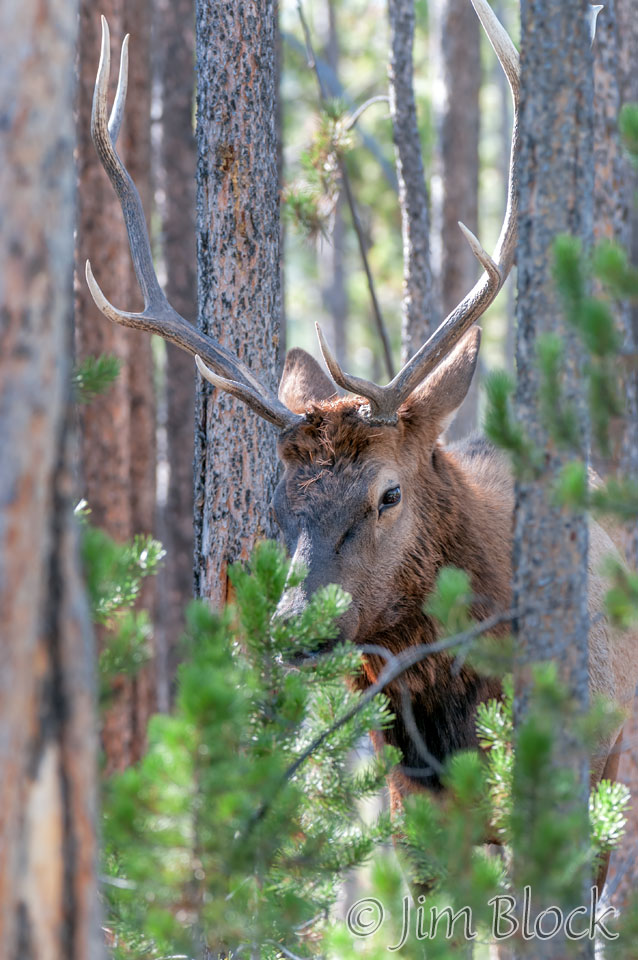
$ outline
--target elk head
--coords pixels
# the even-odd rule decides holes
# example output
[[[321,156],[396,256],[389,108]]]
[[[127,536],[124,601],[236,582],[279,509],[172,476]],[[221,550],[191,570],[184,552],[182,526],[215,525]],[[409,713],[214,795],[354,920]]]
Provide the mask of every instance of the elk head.
[[[441,565],[441,528],[446,526],[445,505],[449,486],[437,454],[439,438],[467,393],[478,359],[480,332],[475,326],[448,357],[410,396],[391,421],[372,421],[367,406],[360,398],[335,398],[334,386],[311,357],[299,349],[289,353],[280,385],[280,396],[292,410],[304,410],[304,420],[280,436],[278,451],[285,469],[272,503],[294,564],[304,564],[307,574],[303,584],[285,593],[277,612],[283,618],[300,614],[308,599],[320,586],[338,582],[353,598],[349,610],[340,620],[340,638],[365,642],[418,613]]]
[[[146,307],[140,314],[119,311],[103,296],[87,260],[86,278],[97,307],[112,321],[158,334],[193,354],[200,373],[216,387],[236,396],[280,430],[279,453],[286,471],[274,497],[274,508],[290,553],[309,568],[306,584],[284,596],[279,613],[285,617],[299,612],[309,594],[324,583],[339,582],[354,598],[340,628],[345,638],[360,639],[389,626],[411,609],[419,609],[433,581],[438,560],[434,534],[441,521],[441,477],[437,471],[437,440],[467,392],[477,361],[480,333],[473,325],[500,291],[513,262],[516,237],[516,187],[511,159],[506,215],[494,254],[490,257],[467,228],[459,224],[485,272],[474,287],[388,385],[381,386],[343,372],[317,326],[321,351],[332,380],[305,351],[291,350],[287,357],[278,397],[262,386],[246,365],[215,340],[197,330],[174,310],[162,292],[153,266],[149,239],[139,195],[115,148],[126,97],[128,38],[123,42],[118,89],[109,121],[106,115],[110,57],[108,25],[103,17],[102,48],[93,101],[92,135],[99,156],[119,198],[125,218],[133,262]],[[516,147],[519,88],[517,51],[486,0],[471,0],[508,78],[514,101],[513,159]],[[354,396],[339,398],[336,386]]]

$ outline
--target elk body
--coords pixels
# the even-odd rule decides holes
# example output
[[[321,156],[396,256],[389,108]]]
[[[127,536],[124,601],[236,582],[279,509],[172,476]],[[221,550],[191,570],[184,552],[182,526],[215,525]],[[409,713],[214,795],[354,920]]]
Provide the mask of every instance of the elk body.
[[[179,316],[165,298],[154,271],[148,235],[138,193],[115,149],[126,93],[127,39],[122,48],[118,93],[108,121],[109,35],[104,18],[102,48],[93,104],[92,131],[95,146],[122,204],[135,269],[146,304],[142,314],[121,312],[105,299],[87,262],[86,277],[96,304],[110,320],[160,335],[194,354],[199,371],[215,386],[239,398],[280,430],[278,451],[285,470],[272,504],[291,555],[309,570],[305,584],[285,594],[277,614],[284,617],[298,614],[316,588],[336,581],[352,596],[351,606],[339,623],[339,635],[365,647],[362,684],[374,685],[388,656],[436,639],[436,626],[422,608],[441,567],[451,564],[468,572],[475,599],[472,612],[479,621],[510,610],[513,483],[506,459],[480,437],[447,449],[440,438],[467,393],[477,362],[481,333],[474,325],[501,288],[513,263],[516,239],[516,186],[512,162],[504,224],[492,257],[466,228],[461,227],[485,272],[478,283],[386,387],[348,375],[340,368],[318,328],[321,349],[332,380],[304,350],[289,351],[277,396],[270,393],[238,358]],[[440,767],[454,751],[476,746],[475,717],[477,703],[501,695],[499,680],[478,675],[467,665],[456,673],[449,655],[442,651],[420,661],[386,689],[397,720],[382,736],[403,750],[404,763],[391,776],[392,805],[414,789],[441,790]],[[614,634],[601,614],[605,585],[599,574],[601,558],[615,549],[609,534],[592,521],[590,531],[590,687],[629,710],[638,676],[638,636]],[[512,158],[516,150],[519,89],[517,52],[486,0],[471,0],[507,76],[515,103]],[[616,776],[620,727],[601,743],[592,759],[592,781]],[[352,395],[338,396],[337,386]],[[424,767],[424,748],[431,762]],[[494,631],[509,629],[505,621]]]

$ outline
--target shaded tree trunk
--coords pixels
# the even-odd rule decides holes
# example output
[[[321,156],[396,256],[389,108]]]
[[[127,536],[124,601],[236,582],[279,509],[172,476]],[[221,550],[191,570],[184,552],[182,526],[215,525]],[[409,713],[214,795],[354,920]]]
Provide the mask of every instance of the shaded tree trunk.
[[[402,358],[403,362],[419,349],[436,327],[439,313],[435,299],[430,260],[430,239],[429,206],[413,83],[413,54],[415,21],[414,0],[388,0],[390,28],[390,60],[389,64],[390,94],[390,109],[392,118],[402,223],[404,274],[402,313]]]
[[[634,0],[616,0],[620,45],[621,103],[638,103],[638,72],[635,67],[638,54],[638,20]],[[638,369],[635,365],[628,373],[625,381],[626,399],[625,427],[621,460],[621,470],[626,476],[638,477]],[[638,171],[626,159],[624,188],[629,214],[629,220],[626,237],[632,263],[638,264]],[[630,352],[638,352],[638,307],[636,303],[625,315],[625,344]],[[638,522],[633,522],[626,530],[626,552],[630,565],[638,570]]]
[[[199,325],[247,362],[262,382],[275,387],[281,306],[279,196],[276,123],[277,85],[276,81],[277,7],[275,1],[240,0],[232,5],[220,5],[209,0],[197,0],[196,13],[198,171],[197,177]],[[268,506],[276,483],[276,433],[240,403],[199,381],[197,386],[195,460],[195,592],[220,606],[228,597],[228,563],[248,556],[257,539],[273,533]]]
[[[638,878],[638,748],[638,696],[634,701],[633,714],[624,728],[624,740],[618,775],[620,780],[630,787],[632,802],[627,814],[626,836],[612,856],[608,880],[608,889],[613,903],[621,909],[629,904],[634,897]],[[609,70],[616,70],[616,80],[619,90],[618,103],[638,102],[638,76],[635,65],[638,54],[638,22],[634,0],[615,0],[611,7],[606,7],[599,17],[597,48],[600,43],[600,29],[610,30],[607,20],[608,11],[615,13],[616,34],[611,37],[617,43],[615,63],[610,53],[605,59],[609,61]],[[638,369],[627,369],[624,383],[626,403],[620,462],[621,473],[631,477],[638,477]],[[638,188],[638,173],[627,160],[622,159],[622,181],[618,186],[627,214],[623,232],[619,238],[629,250],[632,263],[638,263],[638,206],[635,199]],[[638,310],[635,306],[622,312],[626,347],[632,353],[638,348]],[[625,548],[628,564],[634,570],[638,569],[638,522],[626,525]]]
[[[122,365],[120,376],[108,392],[82,411],[82,461],[84,476],[84,493],[92,512],[92,522],[120,541],[153,531],[155,504],[155,409],[151,343],[149,336],[106,322],[93,303],[84,280],[84,262],[87,257],[106,264],[104,287],[108,298],[128,309],[138,309],[142,303],[128,251],[128,244],[117,199],[100,164],[90,137],[90,112],[100,45],[99,17],[92,4],[85,0],[80,5],[78,117],[77,141],[79,188],[76,251],[76,323],[78,359],[103,353],[118,355]],[[125,5],[116,0],[108,0],[102,9],[110,24],[112,39],[112,60],[117,66],[123,34],[131,32],[128,99],[119,148],[140,190],[147,218],[150,213],[150,0],[136,0]],[[122,769],[139,758],[144,750],[147,722],[155,704],[153,660],[134,677],[122,676],[114,680],[113,701],[105,714],[102,735],[107,771]],[[151,606],[153,587],[149,580],[143,587],[140,605]],[[118,77],[115,67],[111,72],[112,93]],[[100,642],[109,642],[103,633]]]
[[[527,714],[531,662],[553,660],[580,709],[588,706],[587,516],[558,508],[552,503],[551,484],[567,455],[556,448],[543,427],[539,402],[539,377],[536,354],[539,337],[548,330],[559,334],[565,345],[563,384],[566,397],[576,405],[580,420],[579,453],[587,460],[588,435],[581,348],[567,325],[552,278],[552,245],[557,234],[566,232],[582,239],[587,248],[592,240],[593,185],[592,136],[593,132],[592,77],[589,31],[584,0],[526,0],[522,3],[520,201],[518,260],[519,297],[518,302],[516,418],[534,442],[545,451],[543,473],[538,479],[517,481],[513,564],[514,582],[514,606],[524,610],[515,623],[517,645],[515,714],[518,722]],[[589,758],[584,747],[576,748],[567,731],[557,731],[556,755],[573,767],[581,792],[573,798],[574,808],[586,809],[589,785]],[[559,938],[547,942],[543,956],[564,956]],[[591,876],[582,876],[582,896],[591,884]],[[525,876],[525,864],[518,864],[519,880]],[[535,811],[529,808],[529,820],[532,825]]]
[[[598,16],[594,49],[594,109],[595,113],[594,144],[595,187],[594,196],[594,237],[597,242],[605,239],[628,245],[629,205],[630,198],[625,187],[627,179],[627,163],[624,157],[618,126],[618,118],[621,104],[620,85],[619,40],[615,0],[610,0]],[[595,469],[604,476],[609,470],[618,469],[624,425],[622,421],[612,424],[612,451],[609,459],[600,457],[595,450],[593,461]],[[620,305],[620,321],[626,330],[630,319],[630,306],[626,303]]]
[[[195,16],[194,0],[162,0],[157,6],[157,71],[162,105],[159,159],[157,177],[164,199],[162,210],[162,251],[165,268],[167,297],[182,316],[195,319],[197,312],[197,283],[195,193],[196,152],[193,128]],[[158,705],[166,710],[170,702],[170,689],[178,657],[178,644],[184,624],[184,608],[193,594],[193,486],[195,367],[191,356],[171,344],[166,344],[165,422],[167,463],[169,471],[166,499],[160,508],[160,537],[166,548],[167,556],[158,581]]]
[[[440,264],[439,287],[441,292],[442,312],[444,317],[460,302],[478,279],[479,270],[474,256],[458,225],[462,221],[474,234],[478,234],[479,114],[479,97],[481,82],[480,43],[480,24],[469,0],[439,0],[436,36],[440,48],[439,57],[442,81],[442,98],[437,119],[437,165],[441,188],[437,201],[438,241],[440,248]],[[450,439],[461,438],[477,428],[480,372],[478,370],[469,392],[447,433]]]
[[[0,247],[0,430],[6,450],[0,469],[0,619],[2,626],[2,668],[0,680],[0,941],[7,960],[45,957],[54,960],[89,960],[102,956],[97,895],[95,815],[97,781],[93,642],[79,566],[71,474],[71,393],[74,178],[72,109],[74,48],[77,10],[74,4],[55,2],[43,8],[27,1],[17,17],[13,4],[0,7],[0,114],[4,119],[0,141],[0,216],[3,225]]]

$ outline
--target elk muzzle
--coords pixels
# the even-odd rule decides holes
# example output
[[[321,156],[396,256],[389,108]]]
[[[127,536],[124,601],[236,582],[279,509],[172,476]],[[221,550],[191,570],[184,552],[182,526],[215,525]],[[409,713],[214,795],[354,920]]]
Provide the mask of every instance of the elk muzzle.
[[[341,566],[335,550],[318,536],[314,536],[308,531],[303,531],[299,536],[291,564],[292,569],[306,569],[306,577],[302,583],[285,590],[276,609],[275,618],[288,622],[294,620],[303,614],[312,596],[321,588],[334,583],[347,590],[347,586],[343,582]],[[335,623],[334,636],[329,639],[318,640],[316,644],[298,653],[294,659],[313,659],[320,654],[328,651],[341,641],[355,641],[359,625],[359,616],[355,603],[351,602],[349,608]]]

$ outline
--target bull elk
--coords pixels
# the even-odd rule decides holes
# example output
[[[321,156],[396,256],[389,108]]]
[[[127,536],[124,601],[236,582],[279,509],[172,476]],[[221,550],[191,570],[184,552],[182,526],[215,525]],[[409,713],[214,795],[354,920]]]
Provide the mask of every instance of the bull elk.
[[[128,37],[122,47],[118,90],[109,120],[106,112],[110,57],[108,25],[102,17],[102,46],[93,102],[92,135],[99,156],[121,203],[135,269],[146,307],[140,314],[117,310],[104,296],[87,261],[86,278],[97,307],[112,321],[162,336],[194,355],[200,374],[217,388],[235,396],[279,430],[278,452],[285,470],[274,497],[274,509],[290,554],[308,568],[306,583],[284,595],[278,613],[282,618],[298,614],[317,587],[338,582],[352,597],[351,606],[339,623],[339,636],[376,651],[363,656],[363,685],[373,685],[385,663],[383,653],[397,653],[413,645],[435,641],[437,628],[422,607],[442,566],[452,564],[468,572],[475,599],[471,613],[479,620],[510,609],[513,484],[507,460],[485,440],[473,438],[448,449],[440,438],[468,391],[477,363],[481,332],[474,325],[499,292],[511,268],[516,246],[517,196],[514,167],[519,99],[519,67],[516,49],[486,0],[471,0],[506,75],[514,100],[514,122],[506,212],[496,249],[491,257],[467,228],[460,226],[484,272],[473,288],[387,386],[382,386],[343,372],[317,326],[321,349],[331,380],[309,354],[297,348],[288,352],[277,397],[264,387],[245,364],[214,339],[198,331],[172,308],[162,291],[153,266],[149,239],[139,194],[115,149],[126,93]],[[383,736],[402,750],[405,766],[394,770],[390,783],[393,806],[415,789],[441,790],[440,765],[455,751],[476,746],[475,713],[479,702],[502,695],[499,680],[479,675],[467,664],[455,673],[450,656],[442,651],[418,663],[405,675],[403,686],[392,684],[386,689],[397,720]],[[626,710],[631,704],[636,683],[638,636],[614,634],[600,612],[605,587],[599,573],[601,558],[615,549],[608,533],[592,520],[590,534],[591,691],[606,695]],[[600,744],[592,761],[592,782],[616,776],[621,727]],[[403,719],[402,690],[408,688],[414,722],[436,766],[419,777],[409,770],[423,766],[419,750]],[[336,385],[349,395],[337,396]]]

